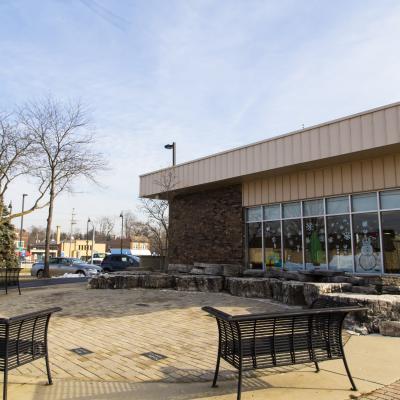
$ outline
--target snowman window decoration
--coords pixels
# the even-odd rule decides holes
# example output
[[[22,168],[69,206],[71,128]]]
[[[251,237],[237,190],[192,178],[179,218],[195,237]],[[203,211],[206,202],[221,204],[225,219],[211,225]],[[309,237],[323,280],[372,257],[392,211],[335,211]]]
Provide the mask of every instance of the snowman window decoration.
[[[361,241],[361,245],[360,254],[358,257],[358,262],[360,267],[365,271],[369,271],[374,269],[377,265],[377,261],[375,256],[373,247],[371,243],[371,237],[367,237],[368,231],[368,221],[362,221],[362,232],[364,236]]]

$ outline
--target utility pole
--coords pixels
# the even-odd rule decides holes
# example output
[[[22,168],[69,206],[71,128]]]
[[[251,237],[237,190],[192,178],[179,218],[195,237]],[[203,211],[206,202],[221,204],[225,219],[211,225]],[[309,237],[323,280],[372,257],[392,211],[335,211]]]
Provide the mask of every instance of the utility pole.
[[[73,207],[72,212],[71,219],[70,236],[69,256],[70,258],[72,255],[72,242],[73,226],[76,225],[76,222],[75,218],[76,214],[75,215],[75,210]]]

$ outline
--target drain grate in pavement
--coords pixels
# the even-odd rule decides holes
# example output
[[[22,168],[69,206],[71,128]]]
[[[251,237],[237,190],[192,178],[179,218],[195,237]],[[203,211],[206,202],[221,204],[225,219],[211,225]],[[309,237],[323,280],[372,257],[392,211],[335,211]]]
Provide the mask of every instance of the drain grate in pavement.
[[[149,352],[140,354],[154,361],[158,361],[167,358],[167,356],[153,352]]]
[[[136,303],[136,306],[145,307],[149,307],[149,304],[143,303]]]
[[[85,348],[81,348],[83,347],[79,348],[71,349],[70,351],[75,353],[76,354],[81,356],[86,355],[94,353],[93,352]]]

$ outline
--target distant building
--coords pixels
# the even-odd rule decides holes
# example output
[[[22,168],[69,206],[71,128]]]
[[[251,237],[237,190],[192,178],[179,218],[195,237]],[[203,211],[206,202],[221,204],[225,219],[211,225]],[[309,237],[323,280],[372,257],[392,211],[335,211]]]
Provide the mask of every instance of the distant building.
[[[144,237],[136,237],[129,239],[122,239],[122,249],[125,254],[129,249],[130,254],[140,256],[147,255],[151,255],[150,247],[150,243],[148,239]],[[121,249],[121,239],[113,239],[108,241],[107,242],[107,251],[111,251],[111,249]]]
[[[28,250],[27,250],[25,259],[26,261],[35,262],[40,261],[44,259],[45,251],[45,243],[43,242],[39,242],[41,243],[36,243],[31,245]],[[57,257],[59,253],[59,246],[54,240],[50,245],[50,249],[49,253],[50,257]]]
[[[61,253],[60,255],[62,256],[79,258],[88,256],[89,258],[92,254],[92,241],[83,239],[77,239],[71,241],[67,240],[63,241],[60,246]],[[94,253],[106,253],[106,247],[105,243],[99,243],[95,242],[93,247],[94,249]]]

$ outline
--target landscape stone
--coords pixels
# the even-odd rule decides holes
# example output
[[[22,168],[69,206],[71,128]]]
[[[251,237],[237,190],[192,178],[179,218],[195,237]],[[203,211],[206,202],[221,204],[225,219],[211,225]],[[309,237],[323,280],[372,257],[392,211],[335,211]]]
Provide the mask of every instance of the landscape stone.
[[[146,288],[162,289],[163,288],[173,288],[175,283],[175,279],[172,275],[165,274],[159,273],[161,274],[157,274],[145,275],[141,277],[141,287]]]
[[[302,305],[306,304],[305,300],[304,291],[304,283],[300,282],[292,281],[283,281],[282,284],[282,302],[289,305]]]
[[[193,266],[188,264],[178,264],[170,263],[168,266],[168,272],[171,273],[189,273]]]
[[[324,283],[312,282],[304,283],[304,293],[305,303],[310,306],[314,301],[322,295],[328,293],[335,293],[349,291],[351,290],[352,285],[348,283]]]
[[[365,327],[360,327],[358,326],[354,328],[354,331],[359,334],[362,335],[368,335],[369,333],[368,329]]]
[[[203,275],[183,275],[175,277],[175,286],[177,290],[184,291],[189,291],[212,292],[217,292],[222,291],[223,287],[223,277],[219,276]]]
[[[223,272],[223,276],[228,277],[236,277],[241,275],[242,271],[242,266],[239,264],[222,264]]]
[[[381,334],[385,336],[400,337],[400,321],[381,321],[379,325],[379,330]]]
[[[272,288],[270,283],[270,279],[264,278],[253,278],[249,277],[243,278],[231,277],[225,279],[225,287],[227,291],[231,294],[235,296],[249,297],[264,298],[272,298]]]
[[[353,286],[350,290],[354,293],[367,294],[374,295],[378,294],[378,291],[374,288],[376,287],[368,286]]]
[[[194,269],[193,267],[189,273],[194,274],[215,275],[223,275],[223,267],[220,265],[216,264],[196,263],[195,262],[194,267]]]
[[[261,278],[266,276],[265,275],[266,273],[262,270],[250,269],[246,269],[245,271],[244,269],[243,276],[246,277],[257,277]]]
[[[367,312],[351,313],[348,318],[348,323],[355,325],[365,326],[370,332],[379,333],[380,325],[382,321],[400,321],[400,295],[371,295],[352,293],[327,293],[320,296],[323,298],[329,298],[349,305],[350,306],[361,306],[369,308]]]

